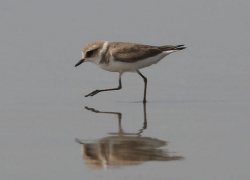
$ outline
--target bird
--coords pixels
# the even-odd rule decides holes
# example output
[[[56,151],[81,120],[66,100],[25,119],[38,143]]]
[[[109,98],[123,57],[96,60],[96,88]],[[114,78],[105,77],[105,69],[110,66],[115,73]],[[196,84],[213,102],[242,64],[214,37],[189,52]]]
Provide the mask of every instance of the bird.
[[[123,73],[128,72],[134,72],[138,74],[143,78],[144,84],[144,90],[143,103],[146,103],[147,83],[147,78],[138,70],[155,64],[156,64],[165,57],[170,54],[184,49],[186,48],[185,45],[169,45],[157,46],[141,44],[138,43],[120,42],[96,41],[93,41],[85,46],[82,52],[82,57],[79,62],[75,63],[75,68],[84,62],[89,62],[93,63],[97,65],[101,68],[107,71],[113,72],[117,72],[119,76],[119,84],[117,88],[103,89],[98,89],[84,96],[86,97],[93,96],[101,92],[118,90],[122,89],[122,85],[121,78]]]

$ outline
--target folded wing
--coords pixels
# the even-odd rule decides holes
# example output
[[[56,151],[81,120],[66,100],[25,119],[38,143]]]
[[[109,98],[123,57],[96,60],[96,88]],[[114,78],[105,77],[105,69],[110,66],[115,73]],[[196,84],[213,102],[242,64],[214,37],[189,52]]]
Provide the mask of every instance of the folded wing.
[[[110,44],[111,46],[111,53],[114,58],[116,61],[127,62],[134,62],[145,59],[146,58],[155,56],[163,52],[163,51],[156,46],[152,46],[140,44],[130,43],[113,43],[115,44]]]
[[[180,50],[185,49],[184,45],[172,46],[167,45],[163,46],[154,46],[139,44],[134,43],[114,42],[115,43],[110,43],[110,49],[111,53],[114,58],[114,60],[124,62],[136,62],[142,60],[146,58],[155,56],[164,52],[172,51],[176,51]]]

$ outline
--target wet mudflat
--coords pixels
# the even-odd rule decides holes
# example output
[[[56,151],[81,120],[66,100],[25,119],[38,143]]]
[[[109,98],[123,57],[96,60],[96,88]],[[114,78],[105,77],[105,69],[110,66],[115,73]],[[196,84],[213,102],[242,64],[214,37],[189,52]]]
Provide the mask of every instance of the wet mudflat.
[[[222,180],[237,179],[246,180],[250,178],[249,171],[250,161],[248,137],[250,137],[250,94],[250,78],[249,47],[250,41],[247,35],[249,31],[249,2],[233,3],[223,1],[216,3],[199,1],[187,2],[148,2],[143,8],[141,3],[128,4],[124,3],[100,2],[98,7],[95,2],[55,3],[48,1],[33,3],[29,1],[9,1],[1,4],[0,19],[5,25],[1,26],[0,71],[0,122],[0,173],[2,179],[62,179],[169,179],[202,180],[218,179]],[[184,43],[188,48],[178,53],[170,55],[156,65],[140,70],[148,79],[148,103],[144,106],[142,102],[143,92],[143,81],[136,73],[125,73],[122,78],[123,87],[121,91],[102,93],[90,98],[84,98],[85,95],[96,89],[118,87],[118,78],[116,74],[106,72],[89,63],[74,68],[75,63],[81,58],[81,49],[86,43],[98,39],[102,40],[135,42],[158,45]],[[109,28],[115,24],[115,29]],[[121,24],[119,18],[124,19]]]

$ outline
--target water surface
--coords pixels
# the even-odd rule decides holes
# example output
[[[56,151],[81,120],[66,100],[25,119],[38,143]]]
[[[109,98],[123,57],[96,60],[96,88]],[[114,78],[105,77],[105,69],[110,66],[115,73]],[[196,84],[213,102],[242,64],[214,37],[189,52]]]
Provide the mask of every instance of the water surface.
[[[135,133],[128,133],[123,130],[122,125],[122,113],[118,112],[105,112],[96,110],[92,108],[85,107],[85,109],[89,110],[95,113],[118,115],[118,132],[110,132],[108,136],[97,140],[87,141],[76,140],[82,147],[82,156],[86,163],[89,168],[106,168],[119,167],[131,165],[138,165],[144,162],[151,161],[167,161],[180,160],[184,157],[169,154],[167,149],[158,149],[167,145],[166,141],[150,137],[144,137],[142,134],[145,129],[147,129],[147,123],[146,104],[144,104],[143,107],[144,120],[142,128]]]
[[[249,37],[250,27],[249,16],[250,2],[246,0],[231,2],[223,0],[217,2],[200,0],[182,1],[104,1],[45,1],[12,0],[0,2],[0,89],[0,148],[0,169],[1,179],[10,180],[25,180],[34,179],[41,180],[91,179],[127,180],[134,179],[209,180],[213,179],[224,180],[234,179],[249,180],[250,154],[250,144],[247,139],[250,135],[250,84]],[[118,76],[114,73],[106,72],[90,63],[84,63],[76,69],[74,65],[80,60],[83,46],[93,40],[124,41],[155,45],[176,44],[185,44],[187,49],[170,55],[156,65],[141,70],[142,74],[148,78],[148,90],[146,107],[141,103],[143,96],[143,79],[135,73],[125,73],[122,78],[123,87],[121,91],[101,93],[88,99],[83,96],[97,89],[118,87]]]

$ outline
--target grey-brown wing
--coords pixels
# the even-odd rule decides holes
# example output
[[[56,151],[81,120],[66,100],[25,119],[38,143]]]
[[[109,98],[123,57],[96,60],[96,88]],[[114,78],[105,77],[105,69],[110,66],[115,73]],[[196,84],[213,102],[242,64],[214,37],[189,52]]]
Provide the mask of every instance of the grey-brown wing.
[[[158,46],[159,49],[163,51],[179,50],[182,50],[186,48],[184,45],[179,45],[175,46],[171,45],[165,45],[163,46]]]
[[[110,46],[112,55],[116,61],[127,62],[134,62],[145,59],[146,58],[155,56],[163,52],[163,51],[156,46],[152,46],[140,44],[130,43],[111,43]]]

